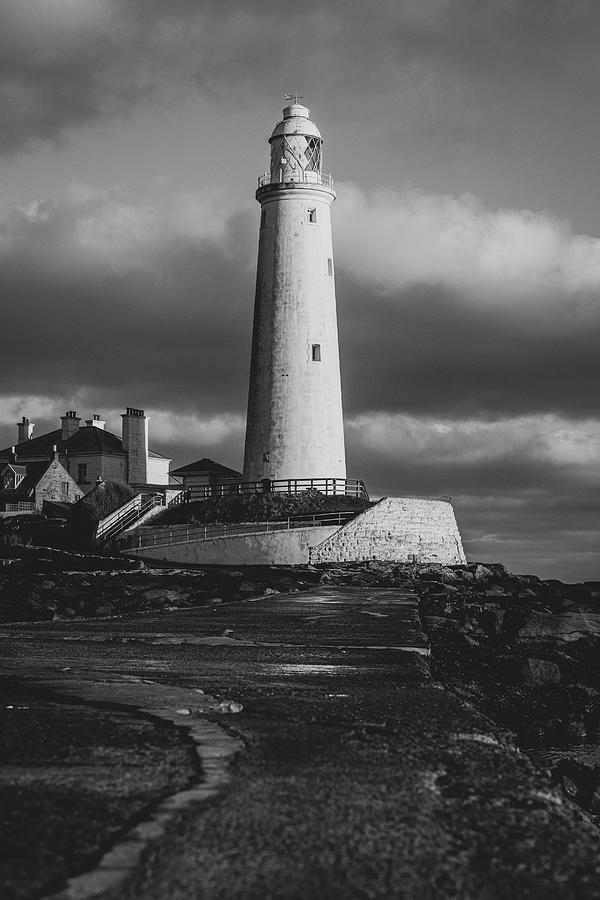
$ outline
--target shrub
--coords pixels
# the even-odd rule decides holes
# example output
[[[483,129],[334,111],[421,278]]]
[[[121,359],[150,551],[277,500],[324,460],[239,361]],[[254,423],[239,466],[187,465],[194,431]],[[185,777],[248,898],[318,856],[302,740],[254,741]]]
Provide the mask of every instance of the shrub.
[[[93,544],[97,526],[99,522],[135,496],[136,492],[124,482],[103,481],[98,484],[86,495],[73,505],[68,515],[68,523],[74,545],[82,548],[89,547]]]
[[[153,524],[159,525],[180,524],[238,523],[243,522],[271,521],[294,516],[343,511],[361,511],[369,505],[367,501],[342,495],[328,496],[313,488],[296,494],[272,493],[236,494],[220,497],[211,497],[205,500],[168,508],[154,520]]]

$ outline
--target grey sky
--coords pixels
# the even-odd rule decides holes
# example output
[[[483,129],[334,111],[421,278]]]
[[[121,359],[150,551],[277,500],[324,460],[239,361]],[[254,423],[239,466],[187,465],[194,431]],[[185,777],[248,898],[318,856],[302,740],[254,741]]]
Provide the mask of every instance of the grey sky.
[[[597,177],[600,7],[584,0],[327,3],[85,0],[0,0],[0,289],[4,298],[0,428],[2,446],[15,441],[15,421],[26,413],[44,430],[67,408],[106,414],[113,431],[126,404],[150,411],[153,445],[182,463],[205,454],[237,468],[241,464],[257,232],[256,176],[266,167],[269,135],[288,90],[300,91],[325,137],[325,167],[337,181],[334,232],[349,470],[377,493],[452,494],[468,551],[520,569],[572,579],[599,577],[597,539],[600,437],[598,406],[600,315],[600,181]]]

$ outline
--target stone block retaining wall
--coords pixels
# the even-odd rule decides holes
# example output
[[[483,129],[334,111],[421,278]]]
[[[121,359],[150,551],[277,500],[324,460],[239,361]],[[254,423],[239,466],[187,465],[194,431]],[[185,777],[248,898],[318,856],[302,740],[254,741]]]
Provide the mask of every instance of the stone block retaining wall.
[[[408,498],[383,498],[378,503],[343,526],[317,546],[310,549],[310,563],[357,561],[375,559],[400,562],[439,563],[449,565],[466,563],[466,559],[452,506],[448,501]]]

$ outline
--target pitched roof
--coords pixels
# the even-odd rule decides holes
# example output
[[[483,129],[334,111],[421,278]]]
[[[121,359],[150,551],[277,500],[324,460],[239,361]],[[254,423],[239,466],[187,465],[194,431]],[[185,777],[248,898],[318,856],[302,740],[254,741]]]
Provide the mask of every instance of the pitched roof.
[[[81,428],[64,443],[63,448],[68,450],[69,453],[107,452],[112,453],[124,453],[122,441],[117,436],[110,432],[94,426],[89,426]]]
[[[49,433],[20,443],[15,446],[17,460],[35,457],[49,457],[52,452],[53,445],[61,445],[61,428]],[[12,451],[12,447],[8,447],[0,451],[0,458],[10,458]]]
[[[4,472],[8,469],[12,470],[14,474],[21,475],[25,476],[26,472],[26,466],[18,464],[13,462],[9,463],[6,463],[3,468],[0,468],[0,473]]]
[[[23,498],[23,496],[32,496],[36,486],[51,464],[50,460],[40,462],[35,462],[29,463],[26,467],[26,475],[15,489],[2,492],[1,494],[3,501],[10,500],[9,495]]]
[[[80,427],[68,440],[63,442],[61,438],[62,430],[58,429],[15,445],[16,462],[27,462],[27,459],[51,458],[53,454],[53,446],[57,447],[59,454],[64,454],[66,450],[69,454],[92,453],[111,453],[124,454],[122,440],[111,432],[95,426]],[[12,446],[0,451],[0,460],[12,458]],[[166,458],[150,450],[147,455],[152,458]]]
[[[70,453],[97,453],[101,452],[116,453],[124,453],[122,441],[114,434],[94,426],[82,427],[66,441],[61,440],[61,428],[15,445],[16,460],[20,462],[22,460],[26,462],[28,458],[50,457],[54,445],[62,455],[66,450]],[[10,457],[13,449],[9,447],[0,451],[0,458]]]
[[[243,474],[218,463],[208,458],[203,458],[195,462],[188,464],[170,472],[171,475],[196,474],[212,474],[228,478],[239,478]]]

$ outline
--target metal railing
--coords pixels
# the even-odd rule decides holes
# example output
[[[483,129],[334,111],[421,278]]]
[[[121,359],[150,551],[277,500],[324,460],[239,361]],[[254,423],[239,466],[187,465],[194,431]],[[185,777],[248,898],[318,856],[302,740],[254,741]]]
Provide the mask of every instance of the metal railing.
[[[264,479],[260,481],[240,482],[227,481],[206,485],[198,485],[190,486],[183,492],[183,496],[179,493],[168,505],[175,506],[185,502],[202,501],[210,498],[261,493],[273,493],[296,494],[312,489],[318,491],[326,496],[347,496],[369,501],[369,495],[363,481],[358,479],[330,478],[309,478],[305,479],[280,479],[276,480]]]
[[[149,526],[153,533],[143,532],[143,526],[137,532],[121,537],[121,549],[141,549],[210,540],[212,538],[280,531],[322,526],[341,526],[356,516],[358,511],[340,511],[340,512],[298,516],[275,521],[244,523],[232,523],[197,525]]]
[[[333,189],[333,177],[329,174],[324,174],[319,172],[307,170],[308,171],[295,172],[289,177],[274,178],[269,170],[258,177],[258,186],[259,188],[269,184],[285,184],[296,183],[319,184]]]
[[[105,541],[116,536],[139,520],[148,512],[155,507],[165,505],[165,496],[161,493],[150,494],[140,493],[98,523],[96,534],[96,539]]]

